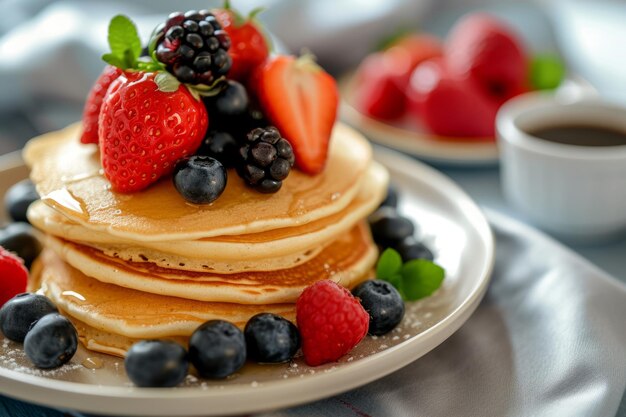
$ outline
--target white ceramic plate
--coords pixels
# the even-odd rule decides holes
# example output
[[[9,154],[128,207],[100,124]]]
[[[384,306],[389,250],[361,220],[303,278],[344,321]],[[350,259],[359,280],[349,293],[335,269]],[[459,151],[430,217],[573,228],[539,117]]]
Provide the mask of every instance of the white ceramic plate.
[[[447,274],[443,287],[432,297],[407,305],[407,313],[402,323],[390,334],[376,338],[368,337],[356,348],[338,362],[314,368],[307,367],[299,357],[291,364],[265,366],[250,364],[233,377],[220,381],[203,381],[190,376],[182,386],[174,389],[141,389],[132,387],[126,376],[121,359],[88,352],[81,347],[71,362],[58,370],[40,371],[30,366],[19,345],[0,338],[0,385],[2,394],[53,407],[103,414],[133,416],[191,416],[236,415],[292,406],[339,394],[387,375],[419,358],[443,342],[465,322],[477,307],[487,288],[494,259],[494,243],[491,230],[481,211],[461,189],[437,171],[394,152],[377,148],[375,157],[390,169],[393,182],[401,193],[400,210],[420,225],[422,237],[436,253],[436,261],[445,267]],[[15,165],[0,171],[0,193],[25,175],[24,166]],[[82,365],[87,358],[100,358],[104,367],[93,370]]]

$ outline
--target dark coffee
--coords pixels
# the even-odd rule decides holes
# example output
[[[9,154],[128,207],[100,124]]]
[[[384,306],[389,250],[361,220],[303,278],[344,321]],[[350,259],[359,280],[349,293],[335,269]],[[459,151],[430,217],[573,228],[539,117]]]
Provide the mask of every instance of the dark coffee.
[[[626,131],[622,131],[612,128],[587,125],[570,125],[566,126],[554,126],[541,128],[527,132],[531,135],[544,140],[564,144],[583,146],[615,146],[626,145]]]

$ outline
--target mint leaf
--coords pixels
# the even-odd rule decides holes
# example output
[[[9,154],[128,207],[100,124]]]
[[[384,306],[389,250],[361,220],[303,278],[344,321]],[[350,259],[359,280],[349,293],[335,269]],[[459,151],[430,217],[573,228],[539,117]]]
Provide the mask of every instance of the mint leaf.
[[[432,295],[436,290],[440,288],[445,276],[445,272],[443,268],[430,261],[423,259],[417,259],[405,263],[401,270],[402,280],[401,288],[407,300],[414,301]]]
[[[142,48],[140,39],[135,25],[129,18],[123,15],[117,15],[110,22],[108,30],[108,42],[111,49],[111,55],[115,57],[116,66],[122,69],[134,68],[137,59],[140,57]]]
[[[109,53],[102,55],[102,60],[109,64],[118,68],[124,68],[124,62],[118,57],[110,53]]]
[[[563,63],[557,56],[546,54],[533,57],[530,70],[530,83],[533,89],[538,90],[549,90],[557,88],[565,77],[566,71],[565,65]]]
[[[398,252],[393,249],[389,248],[383,252],[378,261],[376,268],[376,275],[378,279],[389,281],[395,276],[399,274],[401,270],[402,266],[402,261],[401,257]]]

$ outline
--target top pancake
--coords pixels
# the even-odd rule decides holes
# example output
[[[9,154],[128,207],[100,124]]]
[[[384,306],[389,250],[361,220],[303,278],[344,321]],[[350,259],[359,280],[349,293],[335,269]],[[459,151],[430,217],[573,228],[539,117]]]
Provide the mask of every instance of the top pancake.
[[[292,171],[279,192],[268,195],[250,189],[233,171],[229,172],[228,185],[220,198],[210,205],[198,206],[187,203],[174,189],[171,179],[166,178],[139,193],[127,194],[113,192],[101,169],[98,148],[92,145],[82,145],[79,141],[80,125],[74,125],[60,131],[44,135],[29,142],[24,152],[24,159],[31,168],[31,176],[43,201],[73,221],[89,228],[132,240],[149,241],[187,240],[227,235],[249,234],[308,223],[341,211],[354,199],[371,161],[371,147],[364,138],[353,130],[341,124],[336,124],[333,132],[326,169],[318,176],[309,176],[297,170]]]

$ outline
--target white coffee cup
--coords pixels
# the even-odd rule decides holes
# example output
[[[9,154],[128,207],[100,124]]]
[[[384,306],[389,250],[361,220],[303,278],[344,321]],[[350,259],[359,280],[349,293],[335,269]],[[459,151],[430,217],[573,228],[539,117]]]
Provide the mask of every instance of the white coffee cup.
[[[553,94],[536,92],[522,95],[504,104],[498,114],[496,124],[501,163],[501,179],[504,194],[508,201],[536,224],[547,231],[569,240],[589,242],[612,238],[626,233],[626,145],[608,146],[584,146],[556,143],[532,136],[529,132],[548,127],[580,126],[603,127],[626,132],[626,108],[604,102],[597,98],[586,98],[570,102],[563,101]]]

